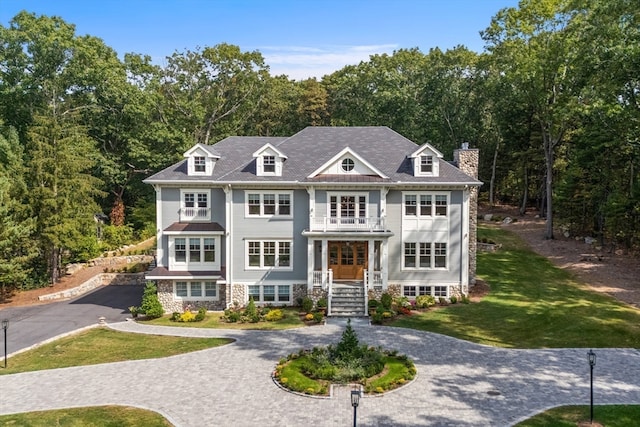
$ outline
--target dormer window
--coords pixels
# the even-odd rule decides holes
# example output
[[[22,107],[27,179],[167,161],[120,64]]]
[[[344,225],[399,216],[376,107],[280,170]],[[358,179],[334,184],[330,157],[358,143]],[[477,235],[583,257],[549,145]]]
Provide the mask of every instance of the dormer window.
[[[433,172],[433,156],[429,155],[422,155],[424,156],[420,156],[420,172],[423,173],[429,173],[429,174]]]
[[[256,174],[259,176],[282,176],[283,165],[287,157],[282,152],[272,145],[268,143],[252,154],[255,159],[256,157]]]
[[[264,155],[266,156],[263,156],[263,171],[266,173],[275,173],[276,169],[276,165],[275,156],[268,155]]]
[[[211,176],[216,162],[221,157],[217,154],[216,154],[212,147],[201,144],[197,144],[183,154],[186,159],[187,157],[187,167],[188,175],[199,176]]]
[[[200,173],[204,173],[206,170],[205,156],[194,156],[193,161],[194,159],[194,172]]]
[[[347,172],[351,172],[354,169],[355,165],[354,160],[350,158],[346,158],[342,161],[341,166],[343,171],[349,173]]]

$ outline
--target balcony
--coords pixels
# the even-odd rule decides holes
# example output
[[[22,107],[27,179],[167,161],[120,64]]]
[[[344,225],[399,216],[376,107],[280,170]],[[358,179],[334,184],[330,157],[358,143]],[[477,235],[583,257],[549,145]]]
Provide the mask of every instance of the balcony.
[[[371,217],[367,218],[361,217],[345,217],[341,218],[337,217],[328,217],[316,217],[311,220],[310,231],[383,231],[385,230],[384,225],[384,218],[376,217]]]
[[[180,222],[199,221],[206,221],[210,219],[210,208],[192,207],[180,208]]]

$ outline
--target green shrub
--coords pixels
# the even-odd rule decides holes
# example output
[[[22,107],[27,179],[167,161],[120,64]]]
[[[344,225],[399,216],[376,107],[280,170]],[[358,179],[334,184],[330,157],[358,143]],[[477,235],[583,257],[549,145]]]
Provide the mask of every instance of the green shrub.
[[[417,297],[416,298],[416,306],[420,308],[427,308],[433,305],[435,305],[435,301],[436,302],[434,297],[430,295],[421,295]]]
[[[233,310],[229,309],[225,309],[227,310],[224,310],[224,317],[225,321],[232,323],[235,323],[239,321],[241,317],[241,313],[238,311]]]
[[[268,312],[265,316],[265,320],[268,321],[277,321],[282,319],[283,317],[283,313],[281,309],[273,309]]]
[[[305,296],[302,300],[302,311],[306,312],[307,313],[311,312],[313,308],[313,301],[307,296]]]
[[[328,305],[327,300],[326,298],[319,298],[316,304],[317,309],[326,309]]]
[[[110,249],[115,249],[134,242],[134,237],[133,230],[129,225],[122,226],[104,225],[102,229],[102,235],[103,243]]]
[[[457,302],[457,297],[452,295],[450,298],[450,303],[452,304],[456,304]]]
[[[368,302],[368,308],[371,309],[376,309],[379,304],[379,302],[375,299],[370,299]]]
[[[158,318],[163,316],[164,311],[160,302],[157,295],[157,289],[156,285],[152,282],[147,282],[143,294],[140,310],[145,313],[146,317],[151,318]]]
[[[316,323],[320,323],[323,321],[324,317],[324,315],[322,311],[318,311],[314,313],[313,314],[313,319]]]
[[[204,320],[206,316],[207,310],[205,307],[200,307],[196,315],[195,316],[195,320],[196,322],[200,322]]]
[[[254,300],[252,296],[250,296],[249,301],[245,309],[245,313],[244,314],[248,317],[253,318],[257,316],[257,309]]]
[[[393,302],[393,297],[388,293],[383,293],[381,297],[381,303],[384,309],[386,310],[390,310]]]
[[[180,315],[179,321],[182,322],[191,322],[195,321],[195,315],[189,310],[186,311]]]
[[[465,304],[469,304],[471,302],[469,296],[467,295],[462,295],[460,301],[461,303]]]
[[[178,322],[180,319],[181,313],[179,312],[173,312],[170,318],[171,321]]]

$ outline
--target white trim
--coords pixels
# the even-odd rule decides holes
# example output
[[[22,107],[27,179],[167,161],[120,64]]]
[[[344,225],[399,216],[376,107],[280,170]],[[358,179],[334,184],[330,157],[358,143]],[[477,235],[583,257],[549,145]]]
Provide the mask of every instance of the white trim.
[[[156,228],[157,226],[156,235],[156,266],[164,267],[163,263],[164,255],[163,228],[162,230],[162,209],[163,205],[162,200],[162,187],[153,185],[156,192]]]
[[[469,291],[469,276],[470,264],[469,260],[470,232],[470,223],[471,219],[470,214],[470,190],[466,189],[463,193],[461,226],[461,258],[460,262],[461,266],[460,272],[461,276],[461,288],[463,294],[468,295]]]
[[[183,235],[170,235],[168,239],[169,258],[168,262],[170,271],[219,271],[221,264],[221,237],[214,235],[202,236],[198,234],[187,234]],[[185,239],[185,262],[180,262],[176,261],[175,252],[175,243],[176,239]],[[200,262],[190,262],[190,239],[199,239]],[[204,239],[214,239],[214,261],[204,261],[205,252],[204,243]]]
[[[179,217],[181,222],[205,222],[210,221],[211,217],[211,199],[212,201],[211,190],[208,188],[180,188],[180,213]],[[192,193],[194,198],[193,202],[194,207],[186,207],[185,196]],[[200,195],[206,195],[206,206],[202,208],[198,199]]]
[[[422,143],[424,144],[420,145],[418,149],[408,156],[411,158],[415,158],[421,156],[425,151],[429,151],[434,154],[437,158],[443,158],[443,154],[435,148],[435,147],[428,143]]]
[[[244,190],[244,202],[245,210],[244,208],[245,218],[268,218],[272,217],[285,218],[293,218],[293,211],[294,195],[293,191],[252,190]],[[250,194],[255,194],[259,195],[259,206],[260,214],[250,214],[249,197]],[[265,214],[264,212],[265,208],[264,197],[266,195],[274,195],[275,210],[275,214]],[[280,202],[279,204],[280,195],[289,195],[289,214],[280,214]]]
[[[449,260],[450,256],[450,246],[448,242],[436,241],[425,241],[403,240],[400,247],[401,267],[401,271],[450,271],[450,264]],[[405,264],[406,260],[405,245],[409,243],[415,244],[415,267],[407,267]],[[430,252],[429,259],[430,263],[430,267],[420,267],[420,244],[429,244]],[[436,244],[445,244],[445,267],[436,267]]]
[[[342,218],[341,214],[340,203],[341,205],[340,198],[343,197],[355,197],[355,215],[353,218],[369,218],[369,192],[355,192],[335,191],[327,190],[326,193],[327,197],[326,214],[327,218]],[[360,207],[359,205],[360,203],[358,199],[363,196],[365,197],[365,211],[364,216],[360,216]],[[336,196],[336,216],[334,217],[331,214],[331,198]],[[350,218],[352,217],[344,217],[346,218]]]
[[[215,280],[199,279],[193,279],[191,280],[172,280],[173,290],[173,297],[175,301],[220,301],[220,284]],[[206,291],[205,287],[207,282],[211,282],[215,285],[216,293],[216,297],[205,296]],[[187,296],[177,296],[177,283],[179,282],[186,283],[187,289]],[[200,283],[201,296],[191,296],[191,283]]]
[[[266,270],[289,271],[293,271],[293,260],[294,248],[293,239],[273,239],[247,238],[245,241],[245,270]],[[264,249],[265,243],[275,243],[274,252],[274,266],[264,266]],[[259,248],[259,266],[250,266],[250,258],[249,247],[251,242],[259,242]],[[289,243],[289,266],[279,266],[280,244],[282,243]]]

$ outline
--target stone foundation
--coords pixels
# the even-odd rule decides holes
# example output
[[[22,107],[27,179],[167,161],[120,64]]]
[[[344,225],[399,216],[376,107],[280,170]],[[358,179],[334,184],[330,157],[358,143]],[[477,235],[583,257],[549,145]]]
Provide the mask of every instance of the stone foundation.
[[[157,293],[159,300],[163,307],[165,314],[169,314],[175,312],[179,312],[181,313],[189,309],[196,312],[199,308],[204,307],[209,311],[223,311],[226,307],[226,302],[227,286],[223,285],[218,286],[219,300],[194,300],[184,299],[176,300],[173,293],[173,281],[167,280],[159,280],[157,283]]]
[[[308,296],[307,285],[306,283],[302,284],[294,284],[292,287],[292,305],[300,305],[300,303],[304,297]],[[315,303],[318,299],[322,297],[321,295],[318,295],[316,300],[313,296],[309,295]],[[317,289],[321,292],[321,287]],[[324,295],[326,298],[326,291]]]
[[[397,298],[402,296],[402,286],[399,284],[389,284],[387,289],[385,290],[379,288],[377,289],[371,289],[373,288],[368,289],[368,300],[374,299],[380,301],[382,294],[386,293],[390,294],[393,298]]]

